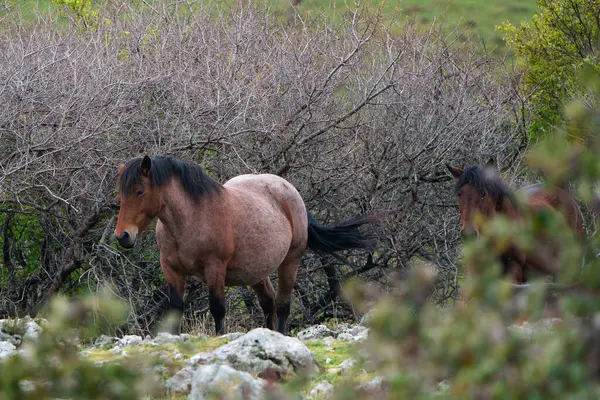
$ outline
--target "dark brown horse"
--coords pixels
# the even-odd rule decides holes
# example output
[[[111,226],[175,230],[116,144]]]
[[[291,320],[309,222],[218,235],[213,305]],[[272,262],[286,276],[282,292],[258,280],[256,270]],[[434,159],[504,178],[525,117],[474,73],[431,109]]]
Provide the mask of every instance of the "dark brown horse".
[[[491,159],[485,167],[473,166],[463,169],[447,165],[456,182],[455,189],[459,202],[461,221],[461,230],[464,236],[473,233],[479,235],[480,229],[476,222],[475,215],[479,214],[489,220],[497,215],[502,215],[514,221],[522,221],[530,213],[538,212],[545,209],[561,213],[566,218],[566,222],[576,236],[580,238],[584,237],[581,212],[579,206],[569,192],[563,189],[555,187],[549,188],[540,183],[523,187],[514,194],[501,179]],[[535,245],[532,250],[526,251],[514,243],[500,256],[504,269],[504,274],[513,278],[516,283],[523,283],[527,281],[526,273],[528,268],[532,268],[544,274],[553,274],[559,270],[559,249],[545,237],[540,236],[535,238]],[[525,196],[526,202],[521,208],[516,200],[516,193]]]
[[[171,307],[181,315],[183,311],[183,295],[186,277],[195,277],[207,285],[209,293],[209,308],[214,319],[217,334],[224,334],[225,300],[225,286],[251,285],[256,293],[265,315],[267,327],[273,330],[276,322],[278,331],[284,333],[290,310],[291,293],[295,284],[298,265],[307,248],[328,253],[346,249],[368,247],[370,239],[359,231],[359,227],[373,220],[369,217],[352,220],[333,227],[322,226],[311,218],[298,191],[288,182],[279,176],[267,174],[238,176],[221,185],[209,177],[199,165],[164,157],[146,157],[134,159],[119,167],[118,187],[121,205],[115,235],[120,245],[129,248],[134,245],[138,234],[146,229],[153,218],[157,217],[156,237],[160,253],[160,264],[168,283]],[[278,270],[278,289],[276,297],[268,274]],[[179,331],[179,321],[174,330]]]

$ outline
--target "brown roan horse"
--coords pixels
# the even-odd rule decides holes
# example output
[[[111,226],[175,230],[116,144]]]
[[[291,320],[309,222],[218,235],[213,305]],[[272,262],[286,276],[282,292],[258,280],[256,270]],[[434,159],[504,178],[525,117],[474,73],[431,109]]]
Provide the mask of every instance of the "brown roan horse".
[[[461,230],[464,236],[473,233],[479,235],[480,230],[473,216],[478,213],[486,219],[490,219],[497,215],[502,215],[513,221],[522,221],[528,213],[534,213],[545,209],[561,213],[566,219],[567,223],[576,237],[583,238],[584,234],[582,222],[582,216],[579,206],[569,192],[557,187],[546,187],[542,184],[534,184],[523,187],[513,193],[501,179],[498,171],[494,166],[493,159],[483,167],[472,166],[462,169],[446,164],[456,181],[455,191],[459,199],[459,205],[461,220]],[[503,273],[511,278],[517,283],[521,284],[527,281],[526,271],[530,268],[547,275],[553,274],[559,270],[559,249],[550,241],[541,236],[535,238],[533,249],[526,251],[514,243],[500,256],[504,268]],[[517,204],[515,194],[525,196],[525,203],[522,207]]]
[[[307,248],[327,253],[348,249],[369,247],[370,239],[358,229],[366,223],[373,221],[372,217],[359,218],[331,227],[321,225],[311,218],[299,193],[289,182],[279,176],[268,174],[250,174],[237,176],[222,185],[209,177],[199,165],[166,157],[146,157],[133,159],[119,166],[118,185],[121,206],[114,234],[120,245],[127,248],[134,246],[138,234],[146,229],[153,218],[157,217],[156,234],[161,266],[168,284],[171,308],[181,316],[183,309],[183,296],[186,277],[194,277],[205,283],[209,292],[209,308],[214,320],[217,335],[225,333],[225,286],[252,285],[265,315],[267,327],[285,333],[286,321],[289,315],[292,290],[295,284],[298,265]],[[276,270],[278,274],[277,297],[268,275]],[[172,330],[178,332],[180,328],[180,317]]]

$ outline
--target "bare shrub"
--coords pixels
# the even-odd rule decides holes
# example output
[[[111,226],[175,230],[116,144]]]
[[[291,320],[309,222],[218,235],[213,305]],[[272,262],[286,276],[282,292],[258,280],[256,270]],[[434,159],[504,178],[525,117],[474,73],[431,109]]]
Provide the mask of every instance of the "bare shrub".
[[[220,182],[242,173],[275,173],[283,176],[297,187],[315,218],[327,223],[360,213],[382,214],[381,247],[371,254],[349,254],[345,267],[337,260],[307,255],[301,268],[292,324],[311,323],[323,318],[348,315],[348,310],[338,304],[340,282],[351,275],[384,281],[388,270],[409,268],[418,259],[436,265],[441,273],[436,298],[443,301],[455,295],[457,276],[457,217],[451,179],[444,171],[443,161],[471,162],[493,155],[509,164],[521,138],[520,99],[515,95],[512,79],[468,41],[458,40],[458,33],[446,37],[435,27],[423,35],[410,25],[403,26],[401,35],[392,36],[390,23],[363,10],[354,13],[338,27],[322,21],[305,21],[291,28],[265,10],[246,5],[226,9],[216,5],[186,13],[187,3],[154,3],[150,12],[145,5],[109,7],[96,29],[63,28],[48,19],[27,26],[16,20],[5,21],[0,33],[0,185],[4,269],[0,289],[0,314],[34,313],[45,300],[58,292],[75,294],[93,290],[109,280],[133,308],[127,329],[148,329],[167,306],[152,232],[133,251],[121,252],[112,239],[117,206],[114,180],[118,164],[142,153],[166,154],[199,162]],[[197,320],[207,310],[203,286],[191,281],[187,293],[187,316]],[[255,308],[245,289],[234,289],[231,311]]]

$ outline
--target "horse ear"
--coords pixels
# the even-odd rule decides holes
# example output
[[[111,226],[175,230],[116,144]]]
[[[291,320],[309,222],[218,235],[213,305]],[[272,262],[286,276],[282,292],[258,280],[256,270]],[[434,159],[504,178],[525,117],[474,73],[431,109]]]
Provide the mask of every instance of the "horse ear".
[[[495,168],[496,166],[495,160],[493,157],[489,159],[485,166],[488,167],[490,167]]]
[[[141,172],[144,177],[148,177],[150,173],[151,167],[151,158],[147,155],[145,155],[141,162]]]
[[[450,164],[445,164],[447,168],[451,173],[456,180],[458,180],[463,173],[464,171],[463,169],[449,165]]]
[[[118,175],[121,175],[124,169],[125,169],[125,165],[124,163],[120,163],[118,167]]]

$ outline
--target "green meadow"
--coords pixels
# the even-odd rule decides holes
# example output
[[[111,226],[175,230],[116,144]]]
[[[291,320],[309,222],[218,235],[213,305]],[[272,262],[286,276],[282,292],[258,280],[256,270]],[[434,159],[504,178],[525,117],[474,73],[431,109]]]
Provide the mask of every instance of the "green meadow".
[[[428,26],[433,22],[443,24],[448,29],[463,29],[480,35],[485,42],[489,49],[504,47],[501,33],[494,28],[507,20],[516,25],[523,20],[530,19],[537,10],[536,0],[393,0],[364,0],[359,3],[373,8],[381,6],[384,13],[395,17],[413,19]],[[310,13],[321,12],[327,15],[338,15],[345,12],[348,4],[355,9],[354,2],[341,0],[302,0],[300,7],[301,13]],[[283,0],[275,0],[282,6],[288,2]]]
[[[536,0],[503,0],[499,1],[491,0],[362,0],[359,5],[365,5],[373,9],[380,6],[383,11],[384,15],[400,19],[413,19],[425,25],[433,23],[444,24],[448,30],[456,28],[479,34],[490,50],[504,47],[501,33],[495,30],[496,26],[508,20],[514,24],[531,17],[537,10]],[[345,14],[348,7],[352,9],[356,8],[355,2],[342,0],[302,0],[299,7],[299,15],[309,15],[322,14],[329,17],[338,18]],[[20,9],[25,19],[34,19],[36,15],[44,15],[60,8],[50,0],[9,0],[8,4],[15,10]],[[286,0],[267,0],[274,8],[284,10],[290,2]]]

